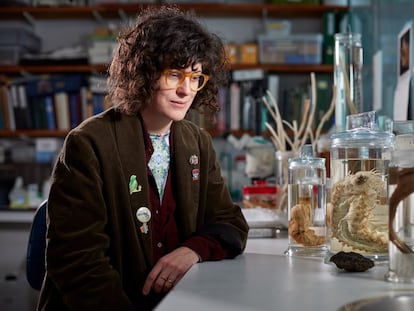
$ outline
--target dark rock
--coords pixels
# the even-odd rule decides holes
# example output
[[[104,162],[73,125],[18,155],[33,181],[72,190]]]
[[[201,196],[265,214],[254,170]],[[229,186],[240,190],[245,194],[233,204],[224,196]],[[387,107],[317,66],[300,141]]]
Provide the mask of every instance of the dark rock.
[[[375,265],[373,260],[369,259],[358,253],[352,252],[345,252],[341,251],[331,257],[330,260],[332,262],[339,268],[349,272],[363,272],[371,268]]]

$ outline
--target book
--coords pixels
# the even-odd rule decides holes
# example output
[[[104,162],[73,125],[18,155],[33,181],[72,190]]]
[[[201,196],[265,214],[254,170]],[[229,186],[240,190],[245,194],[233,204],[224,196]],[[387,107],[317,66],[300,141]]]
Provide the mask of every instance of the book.
[[[280,78],[278,74],[269,74],[267,77],[267,89],[277,104],[279,101],[279,84]]]
[[[217,124],[216,126],[217,130],[221,131],[225,131],[228,129],[228,125],[227,118],[228,113],[227,109],[228,89],[224,87],[221,87],[218,92],[218,101],[219,109],[220,109],[217,115]]]
[[[237,82],[233,82],[230,87],[230,130],[240,130],[240,119],[241,121],[240,114],[240,88],[238,83]]]
[[[92,102],[92,93],[87,86],[82,86],[80,92],[80,99],[81,121],[82,121],[88,118],[93,115]]]
[[[35,96],[30,99],[30,107],[32,122],[32,128],[35,129],[48,129],[47,114],[46,110],[45,97],[41,96]]]
[[[100,93],[93,93],[92,96],[92,108],[93,106],[92,114],[95,115],[100,113],[104,111],[104,99],[105,95]]]
[[[8,87],[7,92],[7,109],[8,113],[9,129],[12,130],[16,130],[16,126],[14,110],[14,106],[12,93],[10,89]]]
[[[9,86],[10,98],[12,107],[14,114],[14,120],[16,129],[32,129],[31,114],[27,100],[25,86],[17,84],[12,84]]]
[[[336,22],[337,17],[337,13],[334,11],[325,11],[323,15],[324,27],[323,36],[323,45],[322,54],[323,52],[322,58],[323,64],[328,64],[332,65],[334,62],[335,40],[334,37],[337,30]]]
[[[81,118],[80,95],[77,93],[70,93],[69,96],[69,100],[70,120],[70,127],[73,128],[77,126],[80,122]]]
[[[47,128],[50,130],[55,130],[56,128],[56,121],[54,105],[52,96],[50,95],[44,97],[44,102],[46,114],[47,124]]]
[[[1,81],[0,86],[0,104],[1,124],[1,129],[11,129],[10,120],[9,103],[8,90],[7,85],[5,81]]]
[[[56,113],[57,129],[60,130],[69,130],[70,128],[70,121],[69,102],[69,98],[68,93],[64,92],[58,92],[54,94],[54,106]]]

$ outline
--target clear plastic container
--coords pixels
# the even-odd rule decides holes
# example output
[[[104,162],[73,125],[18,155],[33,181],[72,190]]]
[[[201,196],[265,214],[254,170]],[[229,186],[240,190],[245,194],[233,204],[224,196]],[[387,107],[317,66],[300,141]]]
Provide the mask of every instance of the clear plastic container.
[[[253,185],[249,186],[243,186],[243,208],[262,208],[275,210],[278,209],[278,201],[277,199],[278,189],[276,185],[269,184],[268,185],[266,181],[256,180]]]
[[[288,224],[289,244],[285,254],[291,256],[325,256],[327,252],[326,229],[326,174],[325,159],[314,157],[311,145],[306,145],[302,147],[300,158],[289,158],[288,175]]]
[[[340,251],[353,251],[377,261],[388,260],[388,214],[387,191],[388,169],[394,142],[394,134],[378,130],[375,111],[352,115],[347,117],[348,130],[331,135],[331,143],[330,160],[331,190],[327,213],[327,219],[329,235],[329,254],[333,255]]]
[[[285,64],[321,64],[322,60],[322,46],[323,38],[322,34],[316,33],[318,34],[292,34],[285,36],[270,34],[263,34],[258,36],[259,48],[259,60],[261,64],[272,64],[276,63]]]

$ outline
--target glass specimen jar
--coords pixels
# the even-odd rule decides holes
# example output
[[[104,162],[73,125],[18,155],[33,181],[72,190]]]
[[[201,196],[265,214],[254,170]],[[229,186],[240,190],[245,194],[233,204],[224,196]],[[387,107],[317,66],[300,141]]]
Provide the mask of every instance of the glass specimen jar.
[[[362,113],[363,109],[362,96],[362,79],[363,51],[361,41],[361,34],[348,32],[346,33],[339,33],[335,34],[334,75],[334,84],[336,88],[335,109],[335,123],[337,132],[341,132],[346,130],[346,116],[353,114]]]
[[[312,145],[303,145],[299,158],[290,158],[288,164],[288,248],[285,253],[287,256],[315,256],[324,257],[327,251],[326,232],[326,175],[325,158],[318,158],[313,156],[313,152]]]
[[[389,169],[389,183],[388,190],[390,214],[389,231],[389,252],[388,271],[385,276],[386,281],[397,282],[414,283],[414,121],[393,121],[392,128],[396,141]]]
[[[331,148],[330,152],[331,170],[331,184],[330,201],[327,205],[327,220],[329,240],[329,255],[333,255],[340,251],[352,251],[377,261],[388,260],[388,215],[387,188],[388,168],[394,143],[394,135],[389,132],[379,130],[375,111],[347,116],[347,131],[331,134]]]

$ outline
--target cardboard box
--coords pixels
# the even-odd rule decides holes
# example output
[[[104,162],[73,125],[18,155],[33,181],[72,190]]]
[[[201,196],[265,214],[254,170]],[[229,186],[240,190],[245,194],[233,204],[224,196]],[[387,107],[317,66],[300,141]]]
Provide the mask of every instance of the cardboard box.
[[[257,44],[251,43],[247,44],[242,44],[240,47],[240,63],[245,64],[257,64],[258,60],[258,48]]]
[[[230,63],[233,64],[239,63],[238,62],[238,49],[236,44],[234,44],[230,43],[225,45],[226,54],[228,58]]]

